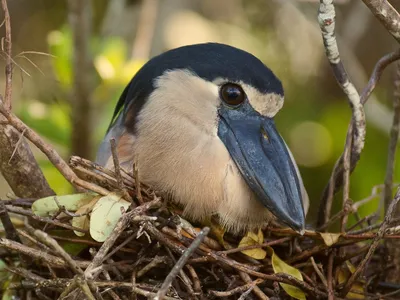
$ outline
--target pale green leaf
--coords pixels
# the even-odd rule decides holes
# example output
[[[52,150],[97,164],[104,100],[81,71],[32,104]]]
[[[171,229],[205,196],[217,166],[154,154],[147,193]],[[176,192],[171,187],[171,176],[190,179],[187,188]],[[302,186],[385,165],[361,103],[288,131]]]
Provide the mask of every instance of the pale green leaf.
[[[63,206],[69,211],[73,212],[77,210],[82,206],[90,202],[93,198],[98,195],[94,193],[82,193],[80,194],[75,194],[59,196],[52,196],[36,200],[32,205],[32,210],[35,215],[41,216],[45,217],[53,215],[60,210],[58,205]]]
[[[90,221],[90,234],[94,240],[100,242],[104,242],[111,233],[115,227],[122,214],[121,208],[127,209],[131,204],[125,200],[121,199],[121,197],[114,193],[110,193],[110,194],[99,199],[95,205],[91,214]]]
[[[287,264],[282,260],[279,258],[271,247],[268,247],[268,248],[272,255],[271,260],[274,272],[277,273],[285,273],[290,275],[298,279],[299,280],[303,281],[303,278],[301,272],[297,269]],[[280,283],[281,287],[284,289],[287,294],[296,299],[301,300],[305,300],[306,298],[304,292],[298,288],[294,286],[288,284],[282,283]]]

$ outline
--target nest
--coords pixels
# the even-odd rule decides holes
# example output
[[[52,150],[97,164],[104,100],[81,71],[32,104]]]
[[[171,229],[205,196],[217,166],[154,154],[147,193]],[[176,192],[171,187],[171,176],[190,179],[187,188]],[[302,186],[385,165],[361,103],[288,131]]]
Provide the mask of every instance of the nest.
[[[293,299],[289,295],[305,299],[326,299],[330,297],[361,299],[379,297],[379,299],[394,299],[399,287],[393,284],[384,283],[384,276],[391,267],[383,244],[378,241],[383,237],[395,239],[396,233],[376,224],[365,227],[362,219],[357,225],[363,229],[353,228],[342,234],[319,233],[308,229],[303,236],[289,229],[269,226],[262,229],[263,239],[252,244],[238,247],[243,237],[216,234],[207,227],[200,228],[184,219],[147,186],[136,184],[138,178],[118,169],[113,172],[81,158],[73,157],[69,164],[80,177],[86,189],[105,195],[116,190],[131,203],[104,242],[96,242],[87,231],[83,237],[78,237],[72,232],[81,229],[71,226],[71,220],[75,215],[60,204],[58,213],[51,217],[44,217],[33,214],[31,207],[35,199],[17,199],[4,201],[8,212],[24,216],[24,222],[17,230],[7,220],[8,214],[3,211],[2,219],[8,237],[0,240],[2,260],[7,264],[6,269],[14,275],[7,279],[7,289],[14,291],[24,299],[98,299]],[[301,274],[301,279],[290,272],[284,273],[274,262],[274,256],[286,266],[291,266]],[[269,255],[256,259],[245,250],[266,249]],[[76,245],[80,250],[72,254],[66,245]],[[390,225],[395,226],[394,220]]]

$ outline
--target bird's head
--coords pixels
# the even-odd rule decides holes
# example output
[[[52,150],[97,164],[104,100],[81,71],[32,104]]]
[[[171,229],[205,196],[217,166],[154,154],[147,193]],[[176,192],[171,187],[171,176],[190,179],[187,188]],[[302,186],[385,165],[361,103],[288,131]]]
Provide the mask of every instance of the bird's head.
[[[303,205],[301,179],[289,150],[276,128],[274,118],[283,105],[284,95],[281,83],[271,70],[253,55],[233,47],[214,43],[208,43],[181,47],[164,53],[150,60],[135,76],[121,98],[116,110],[114,122],[110,128],[108,136],[116,133],[123,126],[140,140],[140,136],[147,130],[147,136],[153,134],[158,138],[145,137],[153,143],[163,143],[164,147],[172,152],[181,150],[194,152],[195,144],[216,141],[224,147],[236,165],[246,183],[265,207],[280,221],[298,231],[303,231],[305,224],[305,217]],[[109,152],[107,140],[100,149],[99,154]],[[183,144],[178,146],[173,143]]]

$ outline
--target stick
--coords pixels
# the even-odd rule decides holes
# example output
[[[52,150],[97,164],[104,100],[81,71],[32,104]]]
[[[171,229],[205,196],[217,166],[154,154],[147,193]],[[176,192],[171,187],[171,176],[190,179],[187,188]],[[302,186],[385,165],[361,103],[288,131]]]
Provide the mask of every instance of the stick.
[[[211,290],[210,293],[217,297],[230,297],[237,293],[241,293],[247,291],[248,289],[261,283],[265,281],[262,279],[257,279],[253,281],[244,285],[237,287],[227,291],[217,291]]]
[[[386,212],[391,202],[392,196],[393,176],[395,164],[395,159],[398,140],[399,133],[400,119],[400,64],[397,62],[396,78],[394,83],[395,87],[393,105],[394,114],[393,119],[392,125],[390,133],[390,139],[388,153],[388,157],[385,180],[384,188],[383,192],[383,196],[385,207]]]
[[[368,263],[379,244],[380,241],[383,237],[395,213],[397,204],[400,200],[400,188],[399,188],[394,199],[392,201],[390,205],[386,214],[385,219],[382,223],[378,233],[371,244],[371,246],[367,253],[365,257],[362,261],[358,266],[347,282],[341,293],[342,296],[345,296],[350,290],[353,284],[358,278],[363,271],[367,263]]]
[[[204,227],[190,246],[182,255],[164,281],[154,300],[160,300],[164,299],[169,288],[172,282],[182,269],[192,254],[197,250],[204,239],[208,234],[210,230],[208,227]]]
[[[400,42],[400,15],[387,0],[362,0],[366,6],[370,9],[373,14],[397,41]]]
[[[365,117],[364,111],[359,94],[350,80],[341,60],[335,35],[335,8],[333,4],[333,0],[320,0],[318,19],[321,30],[325,48],[326,54],[331,66],[336,79],[348,98],[352,111],[352,119],[351,124],[348,129],[348,137],[346,141],[343,157],[344,157],[344,169],[343,178],[346,185],[345,193],[343,201],[346,203],[348,196],[347,194],[349,182],[350,166],[350,155],[358,158],[364,146],[366,130]],[[331,176],[329,190],[329,194],[326,203],[322,202],[324,213],[324,218],[322,223],[326,223],[329,219],[330,211],[333,199],[333,188],[331,185],[334,181]]]
[[[12,105],[12,77],[13,73],[12,71],[13,67],[12,62],[12,44],[11,33],[10,16],[7,4],[7,0],[1,0],[2,8],[4,13],[5,21],[4,19],[5,25],[5,30],[6,34],[5,39],[5,48],[1,50],[5,51],[6,59],[6,64],[5,71],[6,79],[5,96],[4,103],[6,111],[11,111]]]
[[[155,200],[146,203],[123,215],[118,222],[113,231],[108,237],[101,247],[92,261],[85,271],[85,278],[92,278],[93,276],[91,273],[94,269],[100,266],[111,247],[112,247],[119,236],[129,224],[130,219],[134,216],[142,214],[146,211],[160,204],[160,201],[157,197]]]
[[[64,260],[58,257],[49,254],[40,250],[28,247],[19,243],[6,239],[2,238],[0,241],[0,247],[4,247],[8,249],[13,250],[31,257],[37,259],[37,260],[48,264],[54,267],[61,268],[65,268],[67,265]],[[88,266],[90,262],[84,261],[77,262],[79,267],[83,268]]]

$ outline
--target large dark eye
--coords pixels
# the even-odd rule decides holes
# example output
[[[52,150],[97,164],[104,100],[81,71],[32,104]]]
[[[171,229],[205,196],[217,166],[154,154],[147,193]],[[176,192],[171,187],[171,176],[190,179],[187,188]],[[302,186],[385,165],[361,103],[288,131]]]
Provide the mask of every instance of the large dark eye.
[[[240,104],[245,100],[246,96],[242,88],[238,85],[230,83],[224,84],[226,85],[221,86],[220,92],[220,96],[223,101],[227,104],[231,106],[236,106]]]

